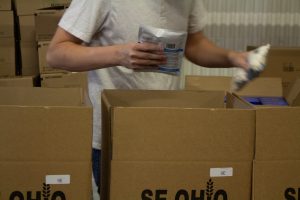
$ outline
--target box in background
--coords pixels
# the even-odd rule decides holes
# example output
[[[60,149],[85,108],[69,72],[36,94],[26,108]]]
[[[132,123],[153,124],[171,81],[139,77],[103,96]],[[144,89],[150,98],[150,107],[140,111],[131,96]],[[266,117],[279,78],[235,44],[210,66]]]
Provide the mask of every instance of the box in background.
[[[253,104],[259,104],[270,105],[279,104],[286,105],[286,102],[282,95],[281,79],[272,77],[273,78],[267,77],[258,77],[250,82],[246,85],[242,89],[235,93],[243,97],[248,101]],[[224,90],[226,91],[230,91],[232,82],[232,77],[214,76],[203,76],[189,75],[185,77],[185,90],[213,91],[220,91]]]
[[[38,42],[38,52],[39,66],[39,70],[40,74],[55,73],[67,73],[68,71],[60,69],[49,67],[46,60],[46,55],[50,41],[42,41]]]
[[[287,94],[285,98],[286,98],[286,99],[290,106],[291,105],[298,105],[299,107],[300,103],[300,78],[299,78],[294,81],[294,82],[290,84],[289,88],[287,90]]]
[[[260,75],[260,76],[267,77],[280,77],[282,80],[283,91],[283,95],[286,96],[287,94],[287,89],[292,82],[296,79],[300,77],[300,48],[292,47],[271,47],[268,54],[266,66],[264,70]],[[256,47],[253,47],[250,46],[246,49],[250,50]]]
[[[228,110],[224,106],[224,92],[174,91],[147,91],[105,90],[102,94],[103,133],[102,144],[102,171],[101,198],[106,199],[151,199],[157,197],[167,199],[194,198],[251,199],[251,185],[252,163],[254,152],[255,111],[248,105],[228,94]],[[236,107],[240,109],[231,109]]]
[[[14,38],[0,38],[0,76],[15,76],[16,72],[15,51],[15,42]]]
[[[0,11],[0,38],[14,38],[14,22],[13,11]]]
[[[3,10],[5,11],[12,10],[11,4],[12,4],[11,0],[1,0],[0,3],[0,11],[4,11]]]
[[[0,86],[3,87],[3,86],[8,87],[34,87],[39,86],[39,84],[38,77],[28,76],[17,76],[13,77],[4,77],[0,78]]]
[[[50,0],[52,1],[46,0],[25,0],[27,1],[21,0],[13,0],[13,4],[14,4],[16,10],[16,14],[19,16],[22,15],[33,15],[36,10],[39,9],[44,8],[55,7],[59,6],[68,7],[71,2],[71,0]]]
[[[65,10],[66,9],[60,9],[62,10],[56,9],[58,10],[50,9],[42,9],[40,10],[36,10],[35,13],[35,19],[36,41],[50,41],[52,38],[58,26],[59,21],[61,18]]]
[[[35,42],[35,35],[36,33],[35,28],[34,15],[25,15],[21,16],[18,16],[19,34],[17,38],[17,39],[22,41],[23,42]]]
[[[74,72],[70,73],[61,73],[45,74],[41,74],[41,85],[42,87],[59,88],[80,87],[81,89],[82,87],[85,92],[88,92],[88,85],[87,76],[87,72]]]
[[[21,41],[20,44],[20,48],[21,55],[18,57],[21,58],[21,75],[26,76],[35,76],[39,74],[38,59],[38,52],[37,43],[35,42],[25,42]]]
[[[1,87],[0,92],[1,96],[0,101],[0,124],[1,128],[0,141],[0,188],[1,198],[6,199],[23,199],[27,198],[34,199],[50,198],[55,199],[91,199],[91,151],[92,129],[92,109],[89,103],[84,101],[86,99],[82,94],[82,90],[78,88],[57,89],[34,87]]]

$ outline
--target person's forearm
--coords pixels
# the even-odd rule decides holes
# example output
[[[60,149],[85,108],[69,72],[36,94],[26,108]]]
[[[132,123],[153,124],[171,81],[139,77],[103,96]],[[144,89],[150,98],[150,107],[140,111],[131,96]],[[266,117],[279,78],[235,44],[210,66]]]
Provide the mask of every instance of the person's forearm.
[[[64,69],[70,71],[85,71],[114,66],[118,65],[118,58],[117,53],[116,46],[99,47],[91,47],[83,46],[79,44],[75,44],[71,42],[62,42],[64,43],[56,44],[55,48],[50,46],[48,50],[47,56],[47,60],[48,64],[52,67]]]
[[[204,67],[217,68],[222,67],[220,68],[234,67],[230,60],[230,54],[234,52],[221,48],[218,47],[206,38],[204,35],[196,33],[197,34],[191,34],[188,36],[186,48],[185,55],[187,59],[196,64]]]

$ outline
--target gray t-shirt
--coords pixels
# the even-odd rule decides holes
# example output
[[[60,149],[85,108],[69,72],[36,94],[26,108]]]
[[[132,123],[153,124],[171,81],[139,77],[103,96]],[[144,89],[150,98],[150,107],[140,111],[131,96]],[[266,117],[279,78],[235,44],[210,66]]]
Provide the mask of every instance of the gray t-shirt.
[[[105,46],[117,44],[122,44],[130,42],[137,42],[138,38],[138,30],[140,25],[145,25],[160,28],[170,29],[176,31],[186,31],[190,33],[201,31],[205,25],[205,12],[202,0],[73,0],[71,4],[60,21],[59,26],[68,32],[84,41],[85,45],[94,46]],[[165,90],[173,90],[179,88],[179,77],[177,76],[155,72],[136,72],[130,69],[119,66],[90,71],[88,72],[89,86],[89,94],[94,108],[93,137],[93,148],[101,149],[101,107],[100,94],[103,89],[142,89]]]

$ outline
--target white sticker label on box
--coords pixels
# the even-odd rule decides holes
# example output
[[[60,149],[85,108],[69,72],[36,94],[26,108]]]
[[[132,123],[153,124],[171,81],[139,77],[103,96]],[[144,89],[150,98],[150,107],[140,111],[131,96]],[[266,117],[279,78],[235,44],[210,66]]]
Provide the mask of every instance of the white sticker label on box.
[[[211,168],[210,171],[210,177],[228,177],[233,176],[233,168]]]
[[[70,176],[71,175],[46,175],[45,180],[46,178],[45,183],[48,184],[70,184],[71,179]]]

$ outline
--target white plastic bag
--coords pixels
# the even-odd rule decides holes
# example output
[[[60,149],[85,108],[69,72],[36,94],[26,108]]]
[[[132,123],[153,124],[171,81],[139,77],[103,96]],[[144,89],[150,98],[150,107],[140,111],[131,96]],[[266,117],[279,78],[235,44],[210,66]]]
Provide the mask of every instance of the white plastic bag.
[[[138,39],[139,42],[148,42],[158,44],[163,47],[165,55],[167,56],[167,63],[164,65],[160,65],[158,69],[159,73],[160,72],[175,74],[179,74],[182,63],[182,60],[184,52],[186,41],[187,36],[187,32],[181,32],[158,28],[147,26],[140,26],[139,30]]]
[[[269,43],[266,45],[262,46],[255,49],[250,52],[247,59],[250,67],[247,71],[241,68],[237,69],[236,73],[233,77],[233,81],[231,91],[237,91],[241,89],[250,81],[259,76],[259,75],[264,69],[266,64],[266,60],[270,47]]]

